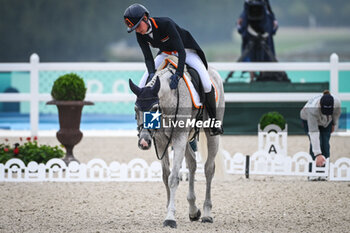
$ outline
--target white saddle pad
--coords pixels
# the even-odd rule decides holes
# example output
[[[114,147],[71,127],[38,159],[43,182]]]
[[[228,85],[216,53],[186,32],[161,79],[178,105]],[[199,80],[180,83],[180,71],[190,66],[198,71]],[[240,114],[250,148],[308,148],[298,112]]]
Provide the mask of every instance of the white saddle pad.
[[[199,95],[192,82],[190,76],[189,71],[188,73],[187,69],[185,65],[183,77],[188,88],[190,93],[191,97],[193,103],[196,108],[199,108],[203,107],[203,103],[201,103]],[[173,65],[177,69],[178,59],[176,56],[173,56],[171,55],[167,57],[159,67],[158,70],[161,70],[165,68],[169,63]]]

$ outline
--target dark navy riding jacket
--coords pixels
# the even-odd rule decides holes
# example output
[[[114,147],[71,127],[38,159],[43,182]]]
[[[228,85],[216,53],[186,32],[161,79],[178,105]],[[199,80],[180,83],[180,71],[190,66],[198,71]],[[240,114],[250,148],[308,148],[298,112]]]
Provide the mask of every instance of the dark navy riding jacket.
[[[138,33],[136,33],[137,40],[142,50],[147,68],[148,73],[155,73],[155,66],[153,57],[149,46],[160,49],[160,52],[164,52],[169,53],[177,51],[179,60],[178,65],[176,72],[182,78],[185,62],[186,56],[185,49],[191,49],[195,50],[203,62],[207,69],[208,67],[207,62],[205,56],[203,52],[195,40],[190,33],[186,30],[178,26],[174,21],[167,17],[156,17],[154,18],[150,18],[150,20],[152,27],[153,38],[147,34],[143,35]]]

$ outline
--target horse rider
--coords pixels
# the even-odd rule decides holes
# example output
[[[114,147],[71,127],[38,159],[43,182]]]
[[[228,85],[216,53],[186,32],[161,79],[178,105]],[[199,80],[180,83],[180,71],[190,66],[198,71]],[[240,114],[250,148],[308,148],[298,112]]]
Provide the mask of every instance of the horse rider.
[[[178,57],[178,66],[175,73],[171,76],[170,89],[177,89],[179,79],[183,77],[184,67],[185,63],[195,69],[199,74],[205,94],[205,106],[208,112],[210,118],[216,122],[216,110],[215,91],[210,79],[207,69],[208,67],[204,53],[190,33],[186,30],[180,27],[171,19],[167,17],[155,17],[153,18],[149,16],[149,12],[142,4],[133,4],[126,9],[124,15],[124,20],[128,28],[127,30],[129,33],[135,30],[138,43],[142,50],[144,57],[147,69],[142,78],[139,85],[141,88],[145,86],[147,82],[152,79],[156,70],[163,61],[166,56],[170,55],[174,55]],[[222,127],[215,127],[210,129],[212,135],[218,135],[223,133]],[[159,48],[160,50],[154,60],[149,45],[155,48]]]
[[[326,160],[330,155],[330,142],[331,133],[337,128],[339,124],[339,120],[341,112],[341,103],[338,97],[331,95],[329,91],[325,90],[322,94],[316,96],[309,100],[302,109],[300,113],[300,116],[303,122],[304,128],[306,133],[308,133],[310,141],[310,153],[313,159],[316,160],[316,167],[321,167],[325,165]]]

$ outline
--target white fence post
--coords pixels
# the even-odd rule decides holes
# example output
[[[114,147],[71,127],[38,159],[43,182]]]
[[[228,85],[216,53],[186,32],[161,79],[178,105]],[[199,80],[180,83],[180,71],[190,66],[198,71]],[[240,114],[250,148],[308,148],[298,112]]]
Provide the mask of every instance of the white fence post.
[[[31,66],[30,71],[30,97],[31,95],[30,102],[30,120],[31,132],[31,136],[36,136],[38,135],[39,115],[39,72],[38,68],[39,62],[39,56],[35,53],[30,56],[30,62]]]
[[[330,65],[331,63],[330,72],[330,88],[331,94],[334,94],[338,96],[339,92],[339,80],[338,82],[339,74],[339,57],[336,53],[332,53],[330,57]]]

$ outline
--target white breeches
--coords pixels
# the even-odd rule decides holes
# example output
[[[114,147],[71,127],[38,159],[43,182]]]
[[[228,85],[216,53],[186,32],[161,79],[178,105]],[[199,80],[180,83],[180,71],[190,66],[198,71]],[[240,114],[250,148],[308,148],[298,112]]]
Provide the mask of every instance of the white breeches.
[[[200,77],[203,88],[205,93],[209,93],[212,89],[212,85],[210,79],[209,74],[205,66],[200,58],[194,50],[185,49],[186,54],[186,58],[185,63],[196,70],[198,73]],[[169,54],[161,53],[157,55],[154,61],[155,63],[155,68],[157,69],[164,60],[168,55]],[[139,87],[143,88],[146,84],[146,81],[149,75],[147,69],[146,71],[141,79],[140,84],[139,82]],[[175,56],[179,55],[176,52]]]

